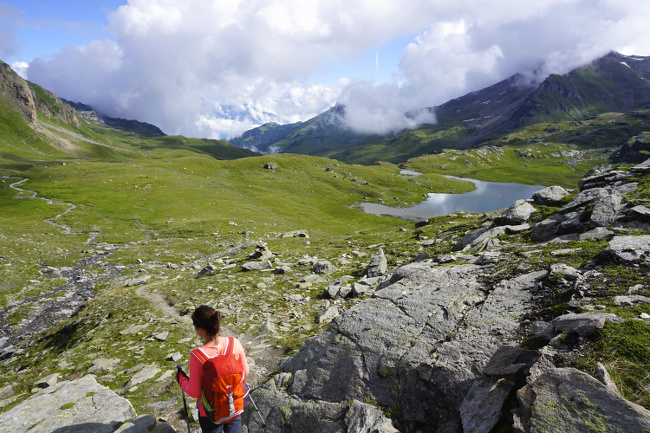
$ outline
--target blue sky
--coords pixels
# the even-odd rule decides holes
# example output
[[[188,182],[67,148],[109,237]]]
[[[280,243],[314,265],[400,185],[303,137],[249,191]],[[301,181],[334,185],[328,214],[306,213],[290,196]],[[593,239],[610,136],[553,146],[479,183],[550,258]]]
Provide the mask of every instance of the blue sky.
[[[565,73],[613,50],[627,54],[650,55],[650,2],[643,0],[539,0],[533,3],[516,0],[359,0],[40,0],[0,0],[0,58],[14,67],[20,74],[65,98],[90,104],[107,114],[154,123],[168,133],[195,137],[230,138],[265,122],[289,123],[310,118],[338,103],[346,104],[347,124],[358,131],[388,132],[436,121],[424,111],[418,118],[406,117],[404,113],[438,104],[494,83],[516,73],[527,73],[533,82],[553,73]]]

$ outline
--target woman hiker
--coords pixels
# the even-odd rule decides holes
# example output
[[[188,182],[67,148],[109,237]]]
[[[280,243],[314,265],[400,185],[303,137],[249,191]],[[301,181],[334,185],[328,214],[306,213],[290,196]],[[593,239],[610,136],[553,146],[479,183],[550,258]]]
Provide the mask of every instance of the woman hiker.
[[[199,421],[203,433],[241,433],[241,415],[243,409],[245,378],[249,373],[249,368],[243,347],[235,337],[220,337],[221,313],[206,305],[198,307],[192,315],[192,319],[197,335],[204,340],[204,345],[191,351],[190,360],[190,374],[188,378],[179,367],[176,378],[183,391],[191,397],[198,399]]]

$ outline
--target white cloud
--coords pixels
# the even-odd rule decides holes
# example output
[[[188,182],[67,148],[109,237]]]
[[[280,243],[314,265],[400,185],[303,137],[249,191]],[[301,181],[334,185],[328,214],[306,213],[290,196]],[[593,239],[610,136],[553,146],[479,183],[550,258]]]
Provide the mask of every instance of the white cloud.
[[[20,76],[24,79],[28,79],[27,70],[28,72],[29,64],[25,62],[13,62],[11,66],[14,71]]]
[[[95,41],[87,46],[66,48],[49,60],[36,60],[29,65],[29,78],[65,98],[88,103],[113,116],[135,118],[159,125],[166,133],[208,137],[233,137],[256,125],[269,121],[292,122],[312,117],[340,101],[347,105],[350,125],[362,131],[392,131],[434,120],[424,111],[420,116],[404,116],[405,111],[436,105],[529,68],[541,74],[561,73],[614,49],[642,55],[650,54],[650,35],[646,29],[650,18],[650,3],[645,0],[618,2],[611,0],[541,0],[533,3],[516,0],[437,0],[413,0],[406,2],[395,0],[192,0],[131,0],[110,15],[110,39]],[[404,48],[394,84],[379,85],[342,76],[339,85],[313,85],[308,81],[313,74],[322,73],[323,65],[355,61],[362,53],[375,52],[391,39],[416,34],[412,43]]]

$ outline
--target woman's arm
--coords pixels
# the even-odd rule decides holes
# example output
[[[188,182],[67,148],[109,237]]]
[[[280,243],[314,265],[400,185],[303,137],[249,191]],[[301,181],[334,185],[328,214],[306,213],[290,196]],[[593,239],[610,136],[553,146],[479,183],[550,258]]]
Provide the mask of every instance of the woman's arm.
[[[201,392],[202,370],[200,361],[192,353],[190,356],[190,375],[189,379],[182,376],[180,378],[179,384],[183,390],[187,393],[187,395],[193,398],[199,398]]]

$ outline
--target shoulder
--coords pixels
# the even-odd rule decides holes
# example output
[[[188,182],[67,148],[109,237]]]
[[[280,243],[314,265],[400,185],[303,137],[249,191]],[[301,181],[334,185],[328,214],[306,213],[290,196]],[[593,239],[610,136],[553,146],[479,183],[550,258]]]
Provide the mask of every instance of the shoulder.
[[[242,344],[237,338],[233,337],[233,352],[236,353],[244,354],[244,349]]]

